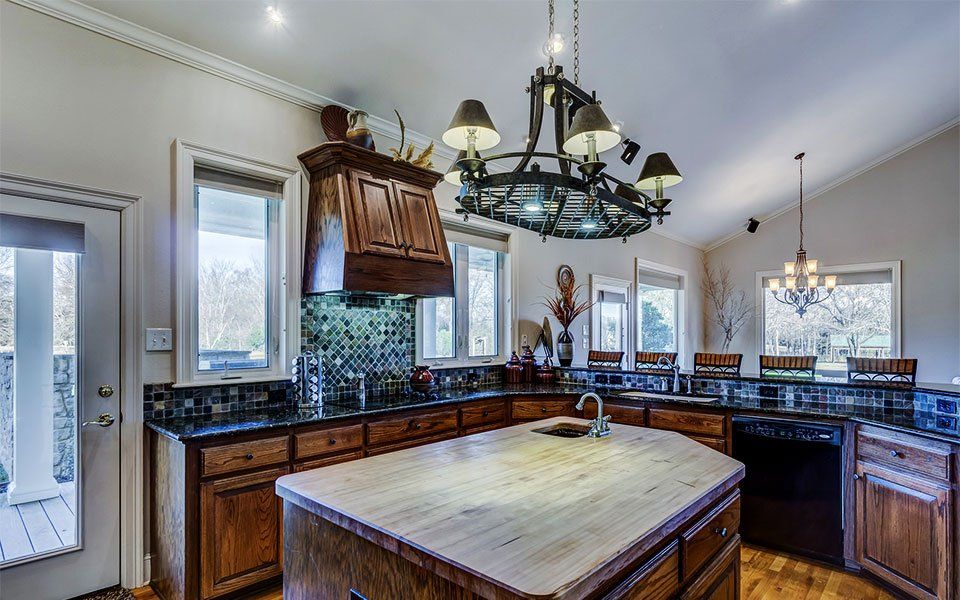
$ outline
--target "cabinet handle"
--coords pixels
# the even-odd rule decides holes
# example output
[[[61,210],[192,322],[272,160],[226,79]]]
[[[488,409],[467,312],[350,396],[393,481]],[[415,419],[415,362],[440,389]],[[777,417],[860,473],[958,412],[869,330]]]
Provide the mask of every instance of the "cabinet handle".
[[[853,478],[854,480],[858,480],[862,477],[859,474],[855,473],[853,474]]]
[[[546,407],[541,407],[541,411],[542,413],[546,413],[547,411]]]
[[[890,450],[890,456],[894,458],[901,458],[903,457],[902,453],[896,450]]]
[[[728,532],[727,528],[723,527],[724,528],[715,528],[714,531],[716,533],[721,537],[726,537]]]
[[[330,438],[329,441],[329,445],[335,445],[336,443],[336,439],[332,438]]]
[[[245,455],[247,460],[252,460],[254,457],[255,456],[251,453],[249,453]]]

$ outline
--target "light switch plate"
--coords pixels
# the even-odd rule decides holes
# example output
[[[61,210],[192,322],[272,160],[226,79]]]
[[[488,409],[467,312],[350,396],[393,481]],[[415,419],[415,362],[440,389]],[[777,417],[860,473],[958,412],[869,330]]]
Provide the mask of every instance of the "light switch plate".
[[[588,336],[589,334],[589,326],[585,324],[583,325],[582,326],[582,335],[584,336]]]
[[[172,329],[164,328],[147,328],[145,338],[145,349],[147,352],[170,351],[173,349],[172,336]]]

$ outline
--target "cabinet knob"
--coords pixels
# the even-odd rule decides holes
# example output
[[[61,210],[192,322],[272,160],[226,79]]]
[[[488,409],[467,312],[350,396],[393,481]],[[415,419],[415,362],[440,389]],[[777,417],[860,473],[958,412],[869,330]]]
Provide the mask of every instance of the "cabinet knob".
[[[895,450],[890,450],[890,456],[894,458],[898,458],[903,456],[902,455],[899,451]]]
[[[255,456],[251,453],[249,453],[245,455],[247,460],[252,460],[254,457]]]
[[[858,480],[862,477],[859,474],[855,473],[853,474],[853,478],[854,480]]]
[[[335,445],[336,443],[336,439],[332,438],[330,438],[329,441],[329,445]]]
[[[547,411],[546,407],[541,407],[541,411],[542,413],[546,413]]]
[[[714,532],[718,534],[721,537],[726,537],[728,532],[727,528],[723,527],[724,528],[718,528],[714,529]]]
[[[418,423],[417,423],[415,427],[418,431],[419,430],[422,428],[422,424]]]
[[[482,416],[484,417],[488,416],[488,411],[484,410],[483,412],[482,410]]]

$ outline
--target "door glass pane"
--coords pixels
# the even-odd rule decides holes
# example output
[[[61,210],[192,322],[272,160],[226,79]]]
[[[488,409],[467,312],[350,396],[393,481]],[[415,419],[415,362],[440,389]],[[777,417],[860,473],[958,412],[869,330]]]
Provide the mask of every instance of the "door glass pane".
[[[639,302],[639,349],[645,351],[664,351],[675,352],[677,347],[676,332],[676,314],[677,290],[645,286],[639,286],[638,298]]]
[[[600,302],[600,350],[605,351],[624,351],[623,344],[624,335],[623,320],[624,305],[620,303],[606,302]]]
[[[223,370],[226,362],[230,369],[261,368],[270,366],[265,340],[269,339],[267,302],[268,226],[271,201],[261,197],[201,186],[197,186],[198,242],[198,371]]]
[[[78,451],[77,419],[78,359],[77,353],[78,275],[79,256],[73,254],[36,250],[0,247],[0,564],[9,564],[77,545],[77,506],[76,502]]]
[[[490,356],[498,354],[497,333],[498,328],[497,275],[497,251],[473,247],[465,247],[469,254],[468,270],[469,357]]]

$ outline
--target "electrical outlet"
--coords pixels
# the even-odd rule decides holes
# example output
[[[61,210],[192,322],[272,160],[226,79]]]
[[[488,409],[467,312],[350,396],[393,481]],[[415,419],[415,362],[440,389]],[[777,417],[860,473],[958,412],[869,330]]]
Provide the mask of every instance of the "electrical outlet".
[[[582,345],[583,349],[589,349],[589,342],[588,338],[584,337],[582,340]]]
[[[590,332],[589,331],[589,326],[585,324],[583,325],[582,326],[582,335],[585,336],[589,336]]]
[[[172,336],[172,330],[167,328],[147,328],[145,338],[145,349],[147,352],[170,351],[173,349]]]

